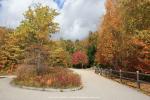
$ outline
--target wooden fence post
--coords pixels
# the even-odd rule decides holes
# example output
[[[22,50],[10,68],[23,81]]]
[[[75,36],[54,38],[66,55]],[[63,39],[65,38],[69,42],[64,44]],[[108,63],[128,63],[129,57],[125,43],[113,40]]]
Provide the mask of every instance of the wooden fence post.
[[[120,72],[120,82],[122,82],[122,70],[118,71]]]
[[[109,77],[109,69],[107,69],[107,77]]]
[[[100,75],[102,75],[102,69],[100,67],[99,71],[100,69]]]
[[[96,74],[98,74],[98,72],[99,68],[96,68],[95,71]]]
[[[139,75],[139,71],[136,72],[137,78],[137,86],[139,90],[140,88],[140,84]]]
[[[109,70],[108,69],[106,70],[107,76],[108,78],[109,76]]]
[[[112,78],[112,69],[110,69],[110,78]]]
[[[104,69],[104,75],[106,78],[106,69]]]
[[[107,78],[107,69],[105,69],[105,75]]]
[[[101,75],[103,75],[103,69],[101,67]]]
[[[98,68],[98,73],[100,76],[100,68]]]

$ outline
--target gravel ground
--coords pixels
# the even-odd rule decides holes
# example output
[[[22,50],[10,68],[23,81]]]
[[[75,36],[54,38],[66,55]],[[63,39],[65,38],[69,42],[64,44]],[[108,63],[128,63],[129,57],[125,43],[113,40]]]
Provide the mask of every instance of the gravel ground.
[[[10,83],[13,77],[12,76],[5,78],[0,78],[0,100],[150,100],[150,96],[148,96],[137,91],[137,90],[130,88],[126,86],[110,80],[95,74],[93,71],[87,70],[83,70],[75,69],[73,70],[81,75],[84,87],[83,89],[77,91],[67,92],[52,92],[40,91],[23,89],[11,86]]]

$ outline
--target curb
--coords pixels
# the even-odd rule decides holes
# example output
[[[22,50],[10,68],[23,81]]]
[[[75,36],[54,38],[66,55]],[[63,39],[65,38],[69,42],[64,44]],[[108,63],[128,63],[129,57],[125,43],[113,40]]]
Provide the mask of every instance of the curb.
[[[82,84],[80,87],[67,89],[62,89],[48,88],[38,88],[34,87],[20,86],[15,84],[11,81],[10,83],[12,86],[24,89],[33,90],[41,91],[54,92],[69,92],[81,90],[83,88]],[[14,75],[10,76],[0,76],[0,78],[16,78],[16,76],[12,76]]]
[[[84,86],[76,87],[78,88],[65,89],[60,89],[46,88],[38,88],[34,87],[20,86],[15,84],[11,82],[11,84],[12,86],[24,89],[33,90],[41,91],[52,92],[69,92],[81,90],[83,87]]]
[[[11,82],[10,84],[14,87],[25,89],[30,90],[44,91],[49,92],[69,92],[81,90],[83,87],[84,86],[77,87],[77,88],[63,89],[47,88],[38,88],[34,87],[22,86],[16,85],[15,83]]]
[[[0,78],[16,78],[16,76],[14,75],[9,75],[11,76],[7,75],[3,75],[5,76],[0,76]]]
[[[1,78],[5,78],[7,77],[1,76],[0,77]]]

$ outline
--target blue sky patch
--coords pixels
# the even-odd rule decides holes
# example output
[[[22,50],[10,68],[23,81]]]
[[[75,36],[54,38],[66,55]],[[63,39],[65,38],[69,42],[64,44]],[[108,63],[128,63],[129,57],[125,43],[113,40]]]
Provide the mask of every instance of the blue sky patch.
[[[0,9],[2,5],[1,3],[1,0],[0,1]]]
[[[0,2],[0,9],[2,5]]]
[[[57,5],[59,8],[60,9],[62,9],[65,2],[65,0],[54,0],[54,1]]]
[[[2,1],[4,0],[0,0],[0,10],[2,7]]]

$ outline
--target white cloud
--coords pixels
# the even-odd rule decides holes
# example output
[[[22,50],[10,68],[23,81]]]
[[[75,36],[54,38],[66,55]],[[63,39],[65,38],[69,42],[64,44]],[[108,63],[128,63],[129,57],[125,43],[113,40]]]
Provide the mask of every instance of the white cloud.
[[[86,37],[87,37],[89,31],[94,31],[96,30],[100,20],[100,16],[102,16],[103,15],[105,11],[104,2],[106,0],[65,0],[64,6],[61,10],[57,7],[56,3],[53,2],[53,0],[2,0],[2,6],[0,9],[0,24],[1,26],[14,27],[18,26],[20,22],[23,18],[23,14],[32,3],[41,3],[45,5],[49,5],[49,6],[58,10],[59,10],[60,14],[56,19],[57,22],[59,22],[61,30],[60,29],[60,34],[55,35],[55,37],[62,37],[66,39],[82,39]]]
[[[44,5],[49,5],[50,7],[57,8],[56,4],[52,1],[54,0],[2,0],[1,3],[2,6],[0,12],[0,25],[2,26],[13,27],[13,28],[19,25],[21,20],[23,19],[23,15],[28,8],[30,6],[36,3],[42,3]]]
[[[106,1],[102,0],[66,0],[66,1],[62,10],[61,9],[61,14],[58,18],[58,22],[60,22],[61,30],[61,36],[66,39],[82,39],[86,37],[87,37],[89,31],[96,31],[98,25],[100,21],[100,17],[104,14],[105,10],[104,3]]]

